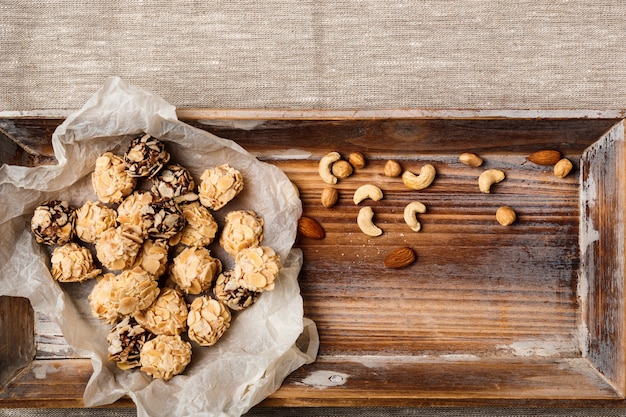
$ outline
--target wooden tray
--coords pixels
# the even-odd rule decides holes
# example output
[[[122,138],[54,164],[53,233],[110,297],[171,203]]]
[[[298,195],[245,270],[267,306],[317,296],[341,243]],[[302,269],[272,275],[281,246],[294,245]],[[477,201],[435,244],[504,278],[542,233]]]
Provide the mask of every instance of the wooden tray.
[[[434,111],[313,112],[189,110],[179,110],[180,119],[222,137],[232,139],[263,160],[281,167],[300,189],[305,215],[317,219],[327,231],[323,241],[299,237],[296,245],[304,250],[305,262],[300,278],[306,316],[317,322],[321,341],[318,361],[289,375],[282,388],[262,403],[274,406],[316,406],[545,405],[622,407],[626,405],[624,261],[625,164],[623,115],[618,111],[596,112],[459,112]],[[92,371],[89,360],[77,356],[65,343],[57,327],[31,309],[27,299],[0,297],[0,407],[81,407],[84,387]],[[0,161],[25,165],[53,163],[50,136],[67,113],[6,113],[0,114]],[[337,185],[340,201],[334,208],[322,208],[319,198],[324,185],[317,173],[318,160],[329,151],[364,153],[368,165]],[[372,239],[358,230],[352,195],[359,184],[377,183],[386,194],[382,201],[365,203],[372,206],[384,235]],[[383,165],[390,158],[416,173],[427,161],[437,167],[438,175],[432,186],[422,191],[407,190],[400,179],[383,176]],[[552,169],[525,161],[530,152],[556,148],[575,163],[573,172],[563,180],[554,176]],[[398,246],[410,246],[418,253],[418,261],[408,268],[392,271],[382,266],[387,253]],[[402,219],[403,206],[417,199],[429,208],[421,217],[422,232],[410,231]],[[486,168],[501,168],[508,177],[487,195],[478,191],[477,176]],[[516,209],[519,221],[507,228],[495,223],[494,212],[504,204]],[[469,168],[457,162],[460,152],[476,152],[486,160],[482,168]],[[114,405],[133,405],[128,398]]]

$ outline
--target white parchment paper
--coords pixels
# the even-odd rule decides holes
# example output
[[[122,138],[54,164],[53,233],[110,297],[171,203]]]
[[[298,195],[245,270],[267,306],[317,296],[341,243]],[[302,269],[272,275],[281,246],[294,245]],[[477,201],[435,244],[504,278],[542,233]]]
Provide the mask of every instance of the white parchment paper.
[[[239,416],[279,388],[285,377],[302,365],[315,360],[319,343],[315,323],[303,317],[302,300],[297,279],[302,263],[302,253],[293,247],[301,204],[289,180],[281,170],[258,160],[232,141],[222,139],[178,121],[173,107],[161,98],[114,77],[106,81],[102,88],[54,132],[52,142],[58,165],[31,168],[3,165],[0,170],[0,295],[28,297],[36,311],[46,314],[60,326],[67,341],[79,354],[91,358],[94,371],[84,393],[85,406],[107,405],[127,394],[136,403],[139,416]],[[49,258],[47,250],[36,242],[28,227],[34,208],[49,199],[64,199],[77,208],[88,200],[97,201],[89,180],[96,158],[107,150],[122,155],[132,136],[144,131],[163,140],[174,161],[188,168],[197,180],[205,168],[228,163],[241,171],[245,182],[244,191],[215,216],[220,224],[226,212],[235,209],[253,209],[265,220],[263,245],[271,246],[281,257],[283,265],[274,290],[264,293],[253,306],[233,316],[232,326],[214,347],[203,347],[193,344],[192,361],[184,373],[167,382],[155,380],[137,370],[123,371],[107,360],[106,335],[110,328],[91,316],[87,298],[95,282],[60,284],[54,281],[49,272]],[[211,246],[212,252],[230,266],[226,255],[217,247]]]

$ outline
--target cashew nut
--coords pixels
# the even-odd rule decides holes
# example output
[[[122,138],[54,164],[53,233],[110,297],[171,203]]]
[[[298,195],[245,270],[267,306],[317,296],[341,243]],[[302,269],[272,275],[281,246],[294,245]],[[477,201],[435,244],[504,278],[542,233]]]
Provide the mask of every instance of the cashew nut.
[[[374,201],[380,201],[383,197],[383,193],[381,189],[377,186],[372,184],[368,184],[360,186],[355,192],[353,199],[355,205],[357,205],[364,200],[369,198]]]
[[[402,175],[402,179],[405,185],[409,188],[415,190],[420,190],[425,188],[429,186],[433,181],[435,177],[436,173],[434,166],[430,164],[425,164],[421,169],[419,175],[415,175],[409,171],[405,171]]]
[[[417,219],[416,214],[422,214],[426,212],[426,206],[420,202],[411,202],[405,207],[404,214],[404,219],[407,224],[414,232],[419,232],[421,229],[421,224]]]
[[[373,221],[374,212],[370,206],[362,207],[358,214],[357,221],[358,226],[364,234],[374,237],[379,236],[384,232],[374,224]]]
[[[332,174],[331,169],[332,164],[342,158],[338,152],[331,152],[320,159],[318,170],[319,174],[323,181],[327,183],[332,185],[337,183],[337,177]]]
[[[488,169],[481,174],[478,181],[480,190],[484,193],[490,193],[490,189],[493,184],[498,183],[505,179],[505,175],[503,171],[496,169]]]

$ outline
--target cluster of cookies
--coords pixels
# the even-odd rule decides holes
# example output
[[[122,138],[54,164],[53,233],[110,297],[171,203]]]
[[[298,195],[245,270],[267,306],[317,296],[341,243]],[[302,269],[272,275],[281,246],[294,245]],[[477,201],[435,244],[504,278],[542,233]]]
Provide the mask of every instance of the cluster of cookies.
[[[197,187],[191,173],[181,165],[170,163],[170,156],[163,142],[145,133],[133,139],[123,158],[108,151],[97,159],[91,180],[98,201],[88,201],[75,210],[65,201],[49,201],[36,208],[31,221],[31,229],[37,241],[54,247],[51,257],[51,275],[60,282],[81,282],[94,278],[98,278],[88,299],[94,316],[113,326],[107,337],[110,359],[123,369],[139,367],[152,377],[167,380],[184,371],[191,358],[191,341],[203,346],[212,346],[220,339],[231,323],[231,311],[240,311],[252,305],[263,292],[272,290],[281,265],[279,256],[269,247],[262,245],[264,220],[252,210],[237,210],[227,213],[218,243],[235,261],[234,269],[224,272],[221,260],[213,256],[207,246],[217,239],[219,226],[211,213],[221,209],[241,192],[244,184],[241,172],[226,164],[204,170]]]

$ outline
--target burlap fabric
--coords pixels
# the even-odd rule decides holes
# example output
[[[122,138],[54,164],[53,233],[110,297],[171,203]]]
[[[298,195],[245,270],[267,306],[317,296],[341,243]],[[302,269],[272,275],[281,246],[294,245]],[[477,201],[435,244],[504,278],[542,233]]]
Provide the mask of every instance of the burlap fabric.
[[[108,76],[118,75],[126,81],[156,93],[178,107],[301,109],[372,109],[387,108],[452,109],[626,109],[626,2],[619,0],[526,0],[512,1],[480,0],[397,0],[246,0],[240,1],[0,0],[0,112],[42,109],[77,109],[99,88]],[[278,409],[254,408],[250,416],[473,416],[619,416],[622,411],[603,409],[507,409],[501,408],[383,409]],[[0,416],[56,416],[135,415],[134,409],[92,410],[48,410],[0,409]]]
[[[244,0],[238,1],[0,0],[0,110],[77,109],[111,75],[119,75],[126,81],[159,94],[176,107],[338,109],[409,108],[438,109],[626,109],[626,3],[621,0],[588,1],[584,0],[466,0],[460,1],[438,0]]]

